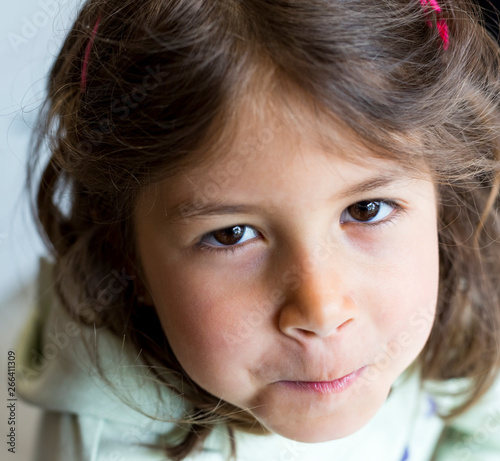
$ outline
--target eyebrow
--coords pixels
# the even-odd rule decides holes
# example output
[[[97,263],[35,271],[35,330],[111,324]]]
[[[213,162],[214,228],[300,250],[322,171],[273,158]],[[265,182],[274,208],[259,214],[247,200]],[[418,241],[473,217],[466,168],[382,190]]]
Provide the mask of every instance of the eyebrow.
[[[192,199],[181,201],[168,209],[165,214],[167,222],[181,221],[185,221],[213,216],[217,216],[235,214],[255,214],[264,212],[264,208],[260,206],[251,204],[226,204],[218,202],[206,202],[202,199],[197,201]],[[394,174],[390,174],[366,180],[340,192],[334,196],[334,199],[341,200],[349,197],[367,193],[380,188],[389,186],[399,182],[403,182],[405,179],[398,177]]]

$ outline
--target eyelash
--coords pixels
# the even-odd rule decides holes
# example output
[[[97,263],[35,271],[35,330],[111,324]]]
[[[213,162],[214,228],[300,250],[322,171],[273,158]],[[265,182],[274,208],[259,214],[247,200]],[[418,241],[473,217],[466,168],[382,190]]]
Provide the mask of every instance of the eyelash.
[[[234,253],[238,251],[244,247],[244,244],[238,244],[230,246],[225,246],[217,247],[201,243],[198,248],[202,251],[212,252],[223,253],[227,254]]]
[[[381,227],[384,225],[392,223],[395,218],[405,211],[404,208],[395,202],[390,200],[378,199],[370,199],[369,201],[385,203],[393,208],[393,210],[387,218],[384,218],[378,221],[361,223],[362,222],[350,222],[340,223],[343,225],[360,225],[364,227]],[[244,248],[246,242],[242,244],[238,244],[226,246],[215,246],[204,243],[203,240],[211,235],[219,229],[203,235],[197,245],[197,246],[200,251],[215,252],[219,254],[223,253],[226,254],[232,254]],[[240,226],[251,227],[244,224],[236,224]]]

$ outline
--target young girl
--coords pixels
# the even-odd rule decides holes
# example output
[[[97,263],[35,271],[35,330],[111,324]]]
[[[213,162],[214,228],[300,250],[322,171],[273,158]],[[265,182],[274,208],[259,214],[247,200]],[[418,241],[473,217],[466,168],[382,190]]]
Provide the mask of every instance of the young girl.
[[[20,390],[25,399],[46,408],[38,450],[40,460],[224,460],[326,460],[443,461],[500,459],[499,301],[500,235],[498,201],[500,158],[499,47],[483,26],[476,6],[463,0],[273,0],[90,0],[85,3],[51,71],[35,152],[48,145],[51,155],[39,182],[36,213],[55,262],[41,265],[40,306],[19,342]],[[36,184],[37,156],[31,164],[31,183]]]

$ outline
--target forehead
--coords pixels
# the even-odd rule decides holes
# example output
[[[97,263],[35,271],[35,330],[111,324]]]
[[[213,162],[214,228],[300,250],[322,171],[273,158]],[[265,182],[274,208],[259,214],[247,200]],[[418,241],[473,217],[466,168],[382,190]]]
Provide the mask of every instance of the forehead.
[[[329,121],[323,125],[328,136],[322,137],[312,117],[304,117],[305,111],[298,111],[304,122],[298,117],[290,123],[284,123],[292,117],[271,110],[260,119],[253,114],[242,118],[246,123],[235,124],[230,143],[222,146],[201,164],[196,164],[179,174],[168,178],[155,188],[149,199],[163,203],[165,215],[176,220],[201,213],[210,214],[214,210],[220,211],[220,206],[247,203],[259,204],[271,207],[289,203],[291,195],[296,206],[323,201],[329,196],[348,197],[396,184],[400,180],[407,181],[409,177],[429,179],[427,175],[407,169],[404,163],[378,156],[339,126]],[[236,207],[226,206],[232,212],[236,212]]]
[[[281,186],[279,181],[293,181],[293,175],[303,180],[302,169],[312,169],[311,162],[318,166],[318,159],[323,162],[324,168],[315,168],[319,179],[340,161],[344,164],[343,175],[346,183],[370,179],[394,177],[409,177],[429,179],[428,169],[419,154],[420,142],[395,135],[391,136],[391,145],[369,143],[343,122],[340,117],[327,111],[298,89],[273,85],[247,86],[246,91],[235,95],[218,120],[213,121],[213,128],[208,134],[205,141],[174,174],[165,174],[160,181],[143,190],[142,197],[148,195],[150,206],[161,196],[170,203],[190,203],[189,208],[208,201],[215,202],[227,201],[229,193],[235,200],[238,194],[250,191],[264,195],[271,193],[275,196],[286,193],[286,188]],[[315,177],[311,174],[309,182],[314,183]]]
[[[185,171],[191,176],[203,176],[207,171],[225,169],[230,175],[232,170],[239,170],[266,156],[274,156],[277,149],[289,151],[290,155],[303,155],[304,164],[307,164],[307,152],[312,148],[323,153],[326,159],[333,157],[365,169],[372,169],[388,168],[422,177],[422,171],[427,171],[422,153],[423,145],[417,136],[394,134],[385,136],[390,142],[370,142],[360,136],[336,114],[327,111],[311,98],[298,91],[280,89],[275,91],[248,92],[238,99],[238,103],[226,111],[224,119],[215,122],[211,139],[204,144]]]
[[[188,170],[204,169],[208,166],[218,163],[229,162],[240,152],[250,158],[255,151],[265,151],[267,147],[278,142],[296,146],[306,139],[309,144],[313,143],[327,155],[332,155],[361,166],[373,167],[373,159],[392,161],[407,171],[412,170],[416,173],[421,172],[424,162],[424,144],[420,133],[391,133],[388,128],[373,125],[361,119],[349,125],[342,116],[329,110],[310,95],[286,78],[281,78],[271,71],[262,68],[258,78],[251,74],[247,82],[235,91],[218,119],[214,120],[206,140],[193,156],[193,160],[188,166]],[[369,139],[359,133],[370,133]]]

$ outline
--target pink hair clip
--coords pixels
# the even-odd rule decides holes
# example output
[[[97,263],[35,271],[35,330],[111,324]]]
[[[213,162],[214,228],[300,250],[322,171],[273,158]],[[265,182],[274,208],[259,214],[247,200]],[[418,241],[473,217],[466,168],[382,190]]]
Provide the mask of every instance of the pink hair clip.
[[[447,23],[445,19],[439,17],[442,10],[437,1],[438,0],[419,0],[426,14],[428,14],[433,11],[439,16],[436,23],[439,34],[443,42],[443,47],[445,51],[448,48],[449,42],[449,32]],[[428,25],[432,27],[431,21],[427,21]]]
[[[84,92],[86,87],[87,75],[87,69],[91,51],[101,18],[100,16],[99,16],[94,26],[93,30],[86,47],[84,58],[82,66],[81,81],[81,91]]]

